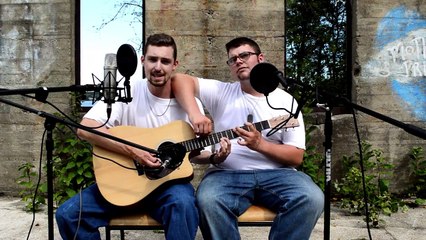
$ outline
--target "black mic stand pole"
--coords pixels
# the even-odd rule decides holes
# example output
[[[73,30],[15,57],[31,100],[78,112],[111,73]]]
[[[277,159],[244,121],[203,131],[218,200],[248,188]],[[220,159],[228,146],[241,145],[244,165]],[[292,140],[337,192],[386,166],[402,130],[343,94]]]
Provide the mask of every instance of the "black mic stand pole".
[[[82,129],[89,132],[135,147],[149,152],[154,154],[158,154],[158,151],[139,145],[93,129],[56,116],[45,112],[36,110],[13,102],[2,98],[0,98],[0,102],[19,108],[25,111],[33,113],[46,119],[44,125],[47,132],[46,139],[46,157],[47,162],[46,166],[47,170],[47,175],[48,213],[48,240],[54,240],[53,197],[53,155],[54,145],[52,132],[58,122],[63,124]],[[35,98],[45,101],[48,95],[47,88],[38,88],[36,89],[10,90],[0,90],[0,96],[5,95],[21,94],[34,93],[38,94],[43,93]],[[55,91],[64,91],[81,90],[81,87],[86,90],[87,86],[70,86],[72,87],[55,88]]]
[[[53,206],[53,153],[54,147],[53,134],[53,130],[55,127],[55,123],[56,123],[53,119],[49,118],[45,118],[45,122],[44,125],[47,132],[45,143],[46,143],[46,154],[47,182],[47,190],[48,212],[48,240],[54,240],[54,221],[53,217],[54,213]]]
[[[325,149],[325,192],[324,221],[324,239],[330,239],[330,212],[331,198],[330,200],[331,192],[331,157],[332,135],[332,131],[331,108],[326,105],[322,105],[326,112],[325,125],[324,129],[325,139],[324,145]],[[342,100],[344,104],[348,105],[353,108],[363,112],[369,115],[398,127],[413,135],[426,140],[426,130],[410,124],[406,124],[389,117],[351,102],[348,99],[335,96],[333,98]],[[322,94],[330,96],[329,94],[324,93]]]
[[[332,128],[331,109],[330,104],[327,103],[323,104],[317,104],[317,106],[322,107],[326,113],[324,127],[325,140],[323,144],[325,149],[325,179],[324,194],[325,198],[324,207],[324,239],[330,239],[330,221],[331,189],[331,170],[332,136]],[[293,80],[289,79],[290,84],[301,86],[303,90],[310,89],[318,94],[327,98],[327,102],[330,101],[337,102],[339,100],[353,108],[363,112],[369,115],[398,127],[415,136],[426,139],[426,130],[410,124],[406,124],[369,109],[353,103],[347,99],[339,96],[330,94],[319,90],[302,83],[299,83]],[[301,104],[296,111],[297,115],[304,104]],[[287,86],[288,83],[281,81],[282,86]],[[302,102],[306,102],[305,98],[303,93]]]
[[[325,163],[324,196],[324,239],[330,239],[330,221],[331,217],[330,214],[331,208],[330,210],[331,202],[331,174],[332,140],[332,120],[331,115],[332,117],[331,108],[326,104],[317,104],[317,106],[321,107],[325,110],[326,116],[325,114],[324,132],[325,140],[323,144],[325,151],[324,150],[325,156]]]
[[[325,185],[324,194],[325,198],[324,213],[324,239],[330,239],[330,224],[331,188],[331,179],[332,135],[332,121],[331,117],[332,115],[330,106],[326,104],[317,104],[318,106],[323,108],[326,114],[325,119],[324,128],[325,142],[324,140],[325,156]],[[350,106],[355,109],[359,110],[369,115],[384,121],[400,128],[413,135],[421,138],[426,140],[426,130],[425,130],[413,125],[404,123],[391,118],[384,115],[361,106],[351,102],[347,99],[336,96],[330,98],[341,99],[343,103]],[[330,94],[322,92],[323,95],[330,97]]]
[[[331,169],[332,135],[332,130],[331,107],[327,104],[317,104],[317,106],[323,108],[326,113],[324,126],[324,130],[325,140],[323,144],[325,148],[325,161],[324,198],[324,239],[330,239],[330,223],[331,215],[330,217],[331,194]],[[306,93],[308,89],[315,90],[308,85],[297,83],[294,80],[290,79],[285,80],[284,78],[280,78],[281,84],[288,91],[292,91],[290,85],[297,85],[302,87],[301,92],[301,99],[295,112],[293,115],[294,118],[297,118],[303,107],[306,103],[308,99]]]
[[[355,109],[356,109],[376,118],[386,122],[404,130],[412,135],[416,136],[425,140],[426,140],[426,130],[411,124],[407,124],[389,117],[369,109],[356,104],[352,102],[345,98],[339,98],[342,99],[345,104],[350,106]]]

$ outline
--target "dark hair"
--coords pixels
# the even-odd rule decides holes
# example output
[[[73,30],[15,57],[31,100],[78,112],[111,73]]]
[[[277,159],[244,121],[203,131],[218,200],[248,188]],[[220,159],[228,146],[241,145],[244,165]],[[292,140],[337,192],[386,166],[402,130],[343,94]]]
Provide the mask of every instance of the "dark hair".
[[[235,38],[227,43],[225,46],[226,46],[227,53],[229,53],[230,49],[236,48],[241,46],[242,45],[247,45],[251,46],[254,50],[256,54],[260,54],[261,52],[259,45],[253,40],[249,38],[245,37],[237,37],[239,38]]]
[[[168,47],[170,46],[172,47],[174,52],[173,55],[173,56],[176,61],[177,57],[177,47],[175,42],[173,38],[169,35],[162,33],[158,33],[160,34],[154,34],[149,36],[145,44],[143,54],[145,55],[147,51],[149,45],[156,46],[164,46]]]

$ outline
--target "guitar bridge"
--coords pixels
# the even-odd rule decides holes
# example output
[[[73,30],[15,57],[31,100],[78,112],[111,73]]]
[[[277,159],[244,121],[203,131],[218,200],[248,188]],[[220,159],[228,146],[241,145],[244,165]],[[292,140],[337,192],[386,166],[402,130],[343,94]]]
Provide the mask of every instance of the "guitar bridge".
[[[143,165],[138,162],[139,161],[133,160],[134,164],[139,176],[144,175],[144,169]]]

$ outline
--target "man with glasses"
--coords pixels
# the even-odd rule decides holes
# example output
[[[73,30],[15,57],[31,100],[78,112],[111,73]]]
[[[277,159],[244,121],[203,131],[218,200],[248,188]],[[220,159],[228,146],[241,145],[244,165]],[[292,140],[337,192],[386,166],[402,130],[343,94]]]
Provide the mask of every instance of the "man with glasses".
[[[200,153],[200,161],[211,164],[200,184],[196,194],[200,215],[200,226],[204,239],[240,239],[237,218],[253,204],[266,206],[277,213],[269,235],[269,239],[308,239],[323,210],[324,196],[320,188],[305,174],[294,169],[303,162],[305,143],[305,134],[303,118],[299,113],[298,120],[300,126],[288,129],[281,129],[269,136],[269,130],[258,131],[252,122],[258,122],[289,113],[284,110],[273,109],[268,105],[296,110],[297,104],[291,95],[280,89],[276,89],[268,95],[268,100],[263,94],[256,91],[250,83],[250,71],[257,64],[264,61],[264,56],[256,42],[246,37],[238,37],[226,44],[227,53],[229,58],[227,62],[232,78],[238,81],[232,83],[192,77],[188,75],[178,74],[173,78],[172,85],[177,99],[189,115],[195,132],[202,135],[211,132],[212,124],[198,109],[193,97],[198,96],[212,117],[216,132],[232,129],[239,137],[222,142],[216,147],[217,151],[212,154],[206,152]],[[244,124],[244,128],[238,127]]]

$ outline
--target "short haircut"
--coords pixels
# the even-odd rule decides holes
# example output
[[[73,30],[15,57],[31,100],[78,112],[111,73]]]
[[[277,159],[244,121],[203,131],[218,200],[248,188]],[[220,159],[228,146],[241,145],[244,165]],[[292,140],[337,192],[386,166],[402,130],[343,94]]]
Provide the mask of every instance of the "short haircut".
[[[235,38],[227,43],[225,46],[226,46],[227,53],[229,53],[230,49],[236,48],[241,46],[242,45],[247,45],[251,46],[254,50],[256,54],[260,54],[261,52],[259,45],[253,40],[249,38],[245,37],[237,37],[239,38]]]
[[[161,47],[163,46],[168,47],[172,47],[174,52],[173,55],[174,60],[178,59],[177,58],[177,48],[174,38],[169,35],[162,33],[158,33],[160,34],[154,34],[149,36],[146,41],[143,53],[145,56],[149,45]]]

